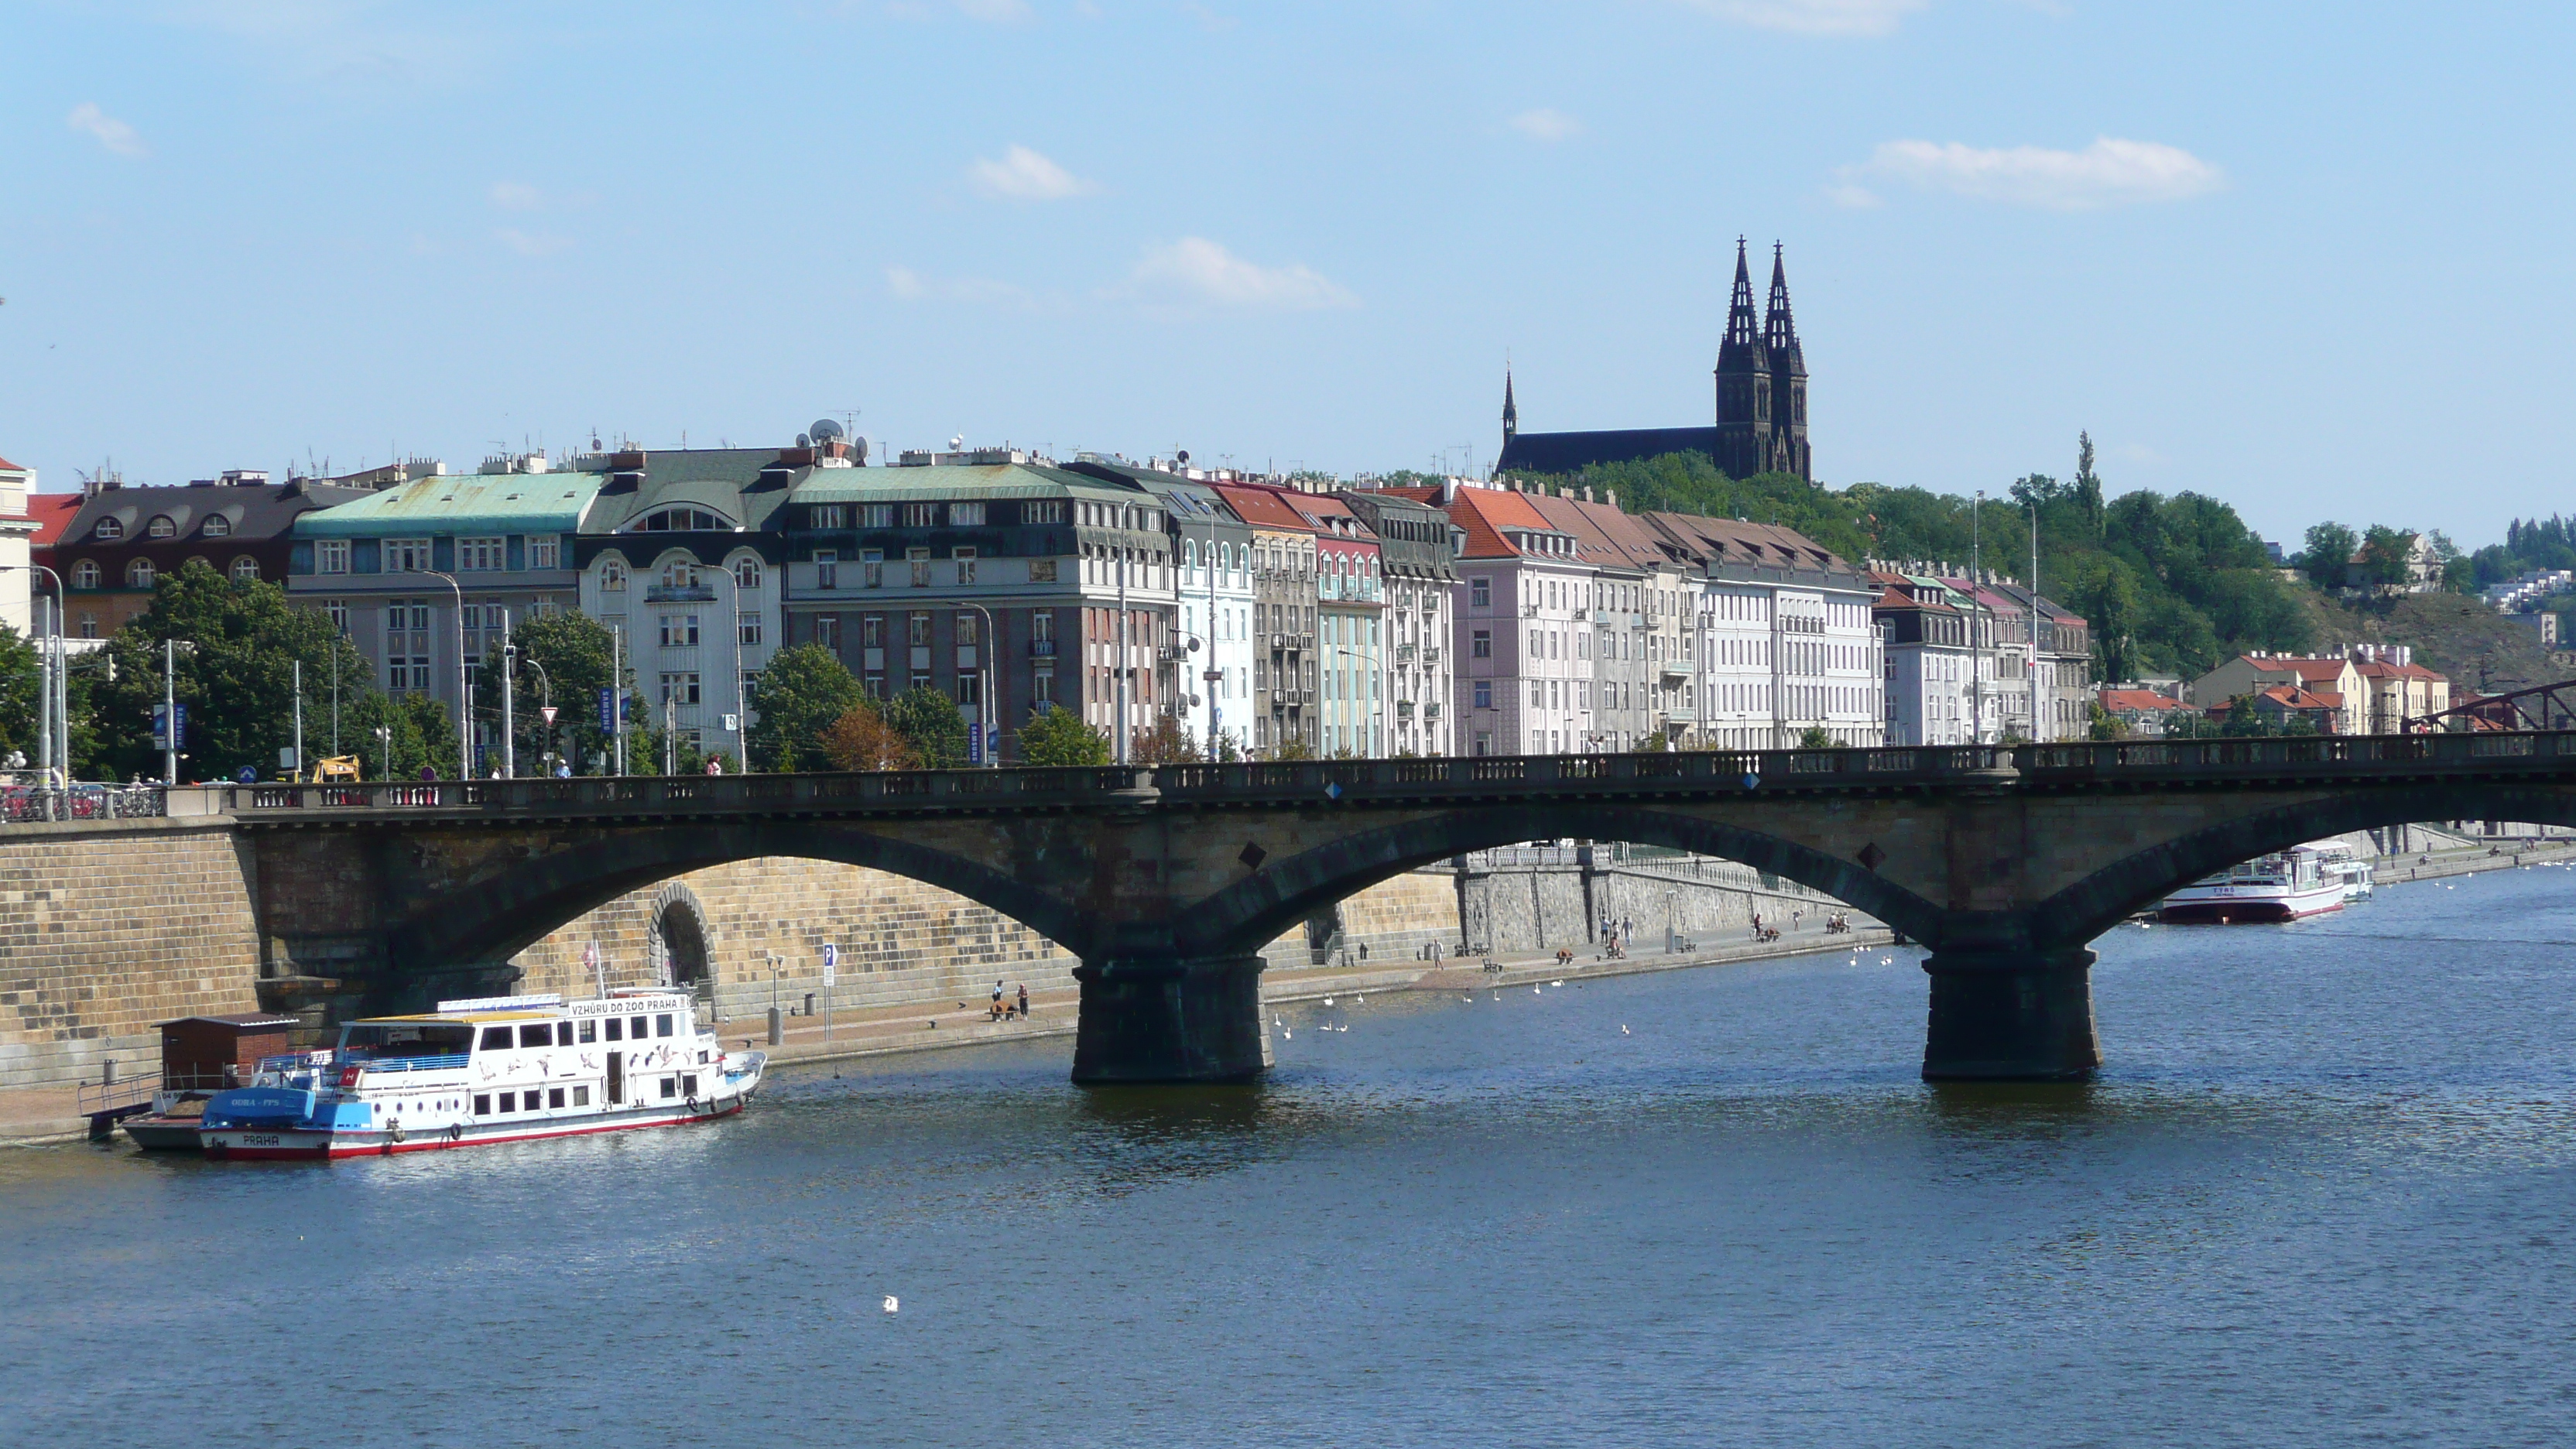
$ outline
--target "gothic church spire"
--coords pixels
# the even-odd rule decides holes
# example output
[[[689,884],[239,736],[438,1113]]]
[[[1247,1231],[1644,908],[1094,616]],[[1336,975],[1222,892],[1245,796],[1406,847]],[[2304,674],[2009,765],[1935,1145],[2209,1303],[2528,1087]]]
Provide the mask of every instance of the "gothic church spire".
[[[1506,390],[1502,413],[1503,435],[1507,441],[1517,434],[1517,411],[1514,397],[1511,371],[1507,363],[1506,380]]]

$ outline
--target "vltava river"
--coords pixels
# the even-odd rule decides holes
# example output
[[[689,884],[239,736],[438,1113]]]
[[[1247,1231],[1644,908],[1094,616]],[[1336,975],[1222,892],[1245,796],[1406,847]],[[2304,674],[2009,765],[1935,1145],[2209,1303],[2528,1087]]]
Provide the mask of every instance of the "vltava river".
[[[0,1438],[23,1445],[1895,1445],[2565,1444],[2576,1398],[2576,872],[2542,868],[2388,889],[2376,904],[2295,928],[2126,929],[2103,941],[2095,995],[2109,1067],[2093,1088],[1930,1090],[1916,1079],[1926,987],[1909,954],[1825,957],[1458,998],[1391,995],[1288,1010],[1277,1075],[1260,1090],[1082,1092],[1065,1085],[1066,1045],[1040,1043],[783,1076],[746,1118],[722,1126],[314,1167],[209,1163],[82,1147],[0,1153]]]

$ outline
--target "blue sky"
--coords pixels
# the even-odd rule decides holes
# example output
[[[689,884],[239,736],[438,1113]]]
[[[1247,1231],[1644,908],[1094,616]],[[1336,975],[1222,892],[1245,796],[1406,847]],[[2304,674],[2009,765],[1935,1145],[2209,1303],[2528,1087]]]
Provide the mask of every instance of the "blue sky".
[[[343,471],[398,449],[469,467],[499,441],[777,444],[826,413],[896,447],[967,439],[1353,470],[1491,463],[1506,354],[1529,429],[1702,423],[1737,234],[1784,243],[1813,382],[1814,466],[1825,480],[1997,489],[2026,470],[2071,473],[2077,430],[2092,430],[2110,487],[2213,492],[2279,539],[2322,517],[2444,528],[2466,546],[2562,503],[2571,377],[2570,11],[2561,7],[2043,3],[2033,0],[1595,0],[1588,4],[1183,0],[902,0],[898,3],[423,5],[336,0],[13,1],[0,16],[0,452],[62,488],[108,457],[136,482],[325,457]]]

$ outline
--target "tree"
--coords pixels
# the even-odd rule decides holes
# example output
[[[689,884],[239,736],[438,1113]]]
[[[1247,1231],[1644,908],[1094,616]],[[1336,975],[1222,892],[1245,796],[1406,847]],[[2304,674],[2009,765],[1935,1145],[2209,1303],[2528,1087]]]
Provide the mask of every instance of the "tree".
[[[1017,734],[1022,764],[1033,767],[1104,767],[1112,762],[1112,751],[1105,735],[1083,722],[1074,712],[1057,707],[1036,711]]]
[[[1638,736],[1631,749],[1631,753],[1662,753],[1672,750],[1671,742],[1661,730],[1644,732]]]
[[[952,769],[966,764],[969,734],[955,702],[930,685],[916,685],[884,706],[885,721],[907,740],[919,757],[923,768]]]
[[[2090,526],[2092,537],[2098,541],[2104,533],[2104,495],[2101,480],[2095,472],[2096,451],[2087,431],[2080,431],[2077,475],[2072,486],[2072,497]]]
[[[562,612],[524,620],[511,633],[521,657],[513,690],[512,712],[521,760],[536,761],[551,744],[577,763],[597,761],[605,754],[611,738],[600,722],[599,693],[608,687],[616,650],[610,630],[584,614]],[[504,662],[497,644],[486,656],[478,699],[491,698],[477,707],[497,728],[499,696],[493,682],[505,679]],[[641,757],[659,764],[659,745],[644,718],[629,721],[645,733]],[[549,732],[541,711],[549,697],[558,710],[556,726]],[[635,676],[630,667],[620,683],[631,691]],[[631,755],[640,742],[630,740]]]
[[[811,643],[783,649],[773,656],[751,691],[750,706],[760,716],[749,737],[752,757],[779,771],[817,770],[829,764],[821,745],[823,734],[865,699],[859,682],[831,650]]]
[[[1836,743],[1828,731],[1819,726],[1810,725],[1804,730],[1800,738],[1797,748],[1804,750],[1828,749],[1836,747]]]
[[[2404,588],[2411,580],[2410,564],[2417,536],[2412,532],[2385,525],[2371,525],[2363,535],[2356,568],[2362,585],[2374,589]]]
[[[295,664],[303,665],[307,753],[328,749],[327,707],[335,653],[341,677],[344,749],[351,743],[350,714],[379,721],[400,711],[367,703],[377,692],[370,663],[316,610],[294,607],[277,583],[229,579],[200,560],[162,577],[151,605],[107,643],[116,678],[85,673],[90,731],[83,768],[111,778],[161,775],[163,756],[152,742],[152,710],[163,699],[164,641],[178,641],[173,672],[177,699],[188,711],[181,778],[222,778],[245,766],[264,779],[278,771],[279,751],[294,743]],[[430,762],[452,770],[455,747],[452,731],[441,754],[431,754]]]
[[[2127,722],[2114,715],[2095,700],[2087,703],[2089,721],[2088,738],[2095,741],[2110,741],[2128,738],[2131,730]]]
[[[820,749],[833,768],[846,771],[888,771],[920,768],[921,754],[872,704],[864,702],[847,711],[821,735]]]
[[[38,758],[42,726],[39,718],[41,661],[36,649],[6,624],[0,624],[0,759],[22,750],[31,764]]]
[[[1297,761],[1310,760],[1316,757],[1313,746],[1300,734],[1291,734],[1270,748],[1269,758],[1276,761]]]
[[[2294,561],[2318,589],[2331,591],[2343,585],[2360,541],[2359,537],[2350,527],[2329,520],[2306,529],[2303,549]]]
[[[1158,715],[1151,726],[1134,730],[1130,747],[1130,760],[1139,764],[1154,765],[1176,763],[1198,763],[1202,758],[1200,747],[1185,726],[1173,714]]]

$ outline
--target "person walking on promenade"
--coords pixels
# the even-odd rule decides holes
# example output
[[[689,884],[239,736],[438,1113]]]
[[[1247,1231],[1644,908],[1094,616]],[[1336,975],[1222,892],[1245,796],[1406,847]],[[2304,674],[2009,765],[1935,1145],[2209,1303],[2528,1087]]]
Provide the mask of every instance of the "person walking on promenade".
[[[1024,981],[1018,985],[1017,994],[1018,1013],[1021,1020],[1026,1021],[1029,1017],[1029,993]]]

